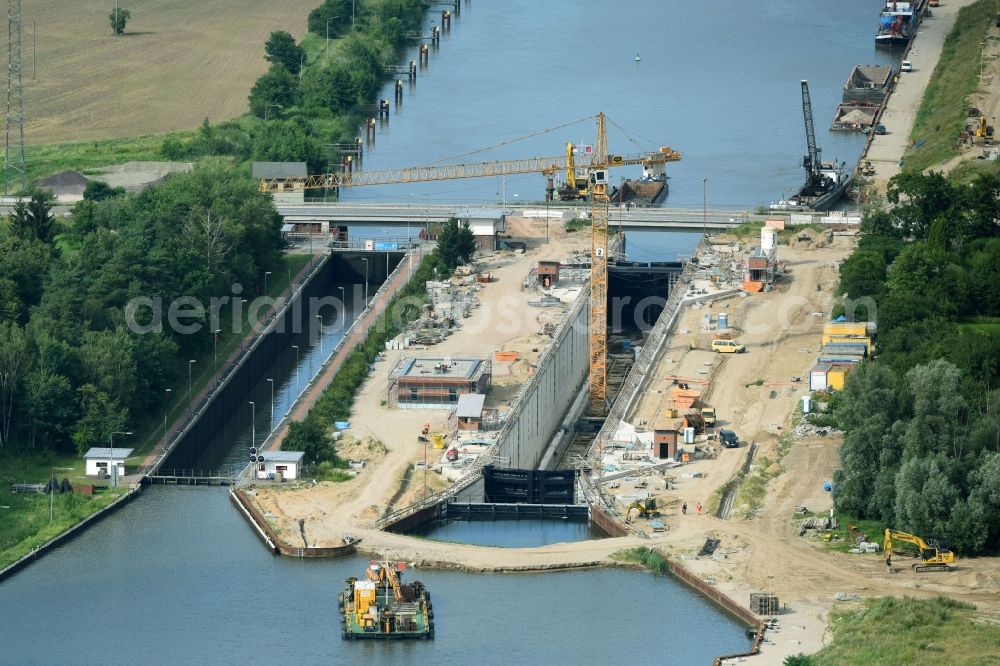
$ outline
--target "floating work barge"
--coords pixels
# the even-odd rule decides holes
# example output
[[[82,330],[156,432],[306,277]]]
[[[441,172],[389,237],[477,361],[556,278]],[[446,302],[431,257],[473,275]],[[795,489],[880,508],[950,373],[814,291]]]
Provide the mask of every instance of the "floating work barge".
[[[400,582],[406,563],[386,561],[371,561],[364,580],[347,578],[345,590],[338,594],[338,606],[342,628],[341,635],[343,640],[362,639],[434,639],[433,611],[429,593],[420,581],[405,585]]]
[[[662,202],[668,194],[669,187],[665,177],[660,179],[640,180],[626,179],[622,184],[621,188],[617,188],[612,195],[610,201],[612,205],[628,204],[635,206],[651,206]]]

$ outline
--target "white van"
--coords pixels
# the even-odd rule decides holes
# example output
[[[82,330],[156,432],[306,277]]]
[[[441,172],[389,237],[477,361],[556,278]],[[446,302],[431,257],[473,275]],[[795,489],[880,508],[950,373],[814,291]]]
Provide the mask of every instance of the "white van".
[[[902,60],[900,70],[902,72],[912,72],[912,66],[911,61],[907,60]]]

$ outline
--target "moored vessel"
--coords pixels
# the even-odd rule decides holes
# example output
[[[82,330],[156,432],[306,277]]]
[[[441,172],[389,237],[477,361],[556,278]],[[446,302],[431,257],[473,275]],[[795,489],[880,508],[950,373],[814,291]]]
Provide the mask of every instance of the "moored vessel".
[[[418,581],[404,585],[401,579],[407,565],[401,562],[372,560],[366,570],[365,579],[348,578],[344,590],[338,594],[338,607],[342,629],[341,634],[343,640],[362,639],[424,639],[429,640],[434,638],[434,616],[429,592],[423,584]]]

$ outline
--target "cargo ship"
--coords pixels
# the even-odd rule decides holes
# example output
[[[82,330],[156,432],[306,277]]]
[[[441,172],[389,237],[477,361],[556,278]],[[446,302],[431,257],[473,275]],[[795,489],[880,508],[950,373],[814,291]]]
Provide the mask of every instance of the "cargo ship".
[[[875,37],[875,46],[888,47],[906,46],[913,37],[919,20],[920,2],[899,2],[895,0],[887,0],[884,8],[879,17],[879,27]]]
[[[337,595],[341,626],[341,637],[345,640],[368,639],[433,639],[435,633],[430,595],[425,586],[418,581],[404,585],[401,580],[406,567],[405,563],[372,560],[367,569],[363,581],[353,577],[347,579],[345,589]]]
[[[651,206],[661,203],[666,197],[669,191],[669,186],[665,177],[662,176],[658,178],[625,179],[620,188],[615,188],[610,199],[611,205]]]

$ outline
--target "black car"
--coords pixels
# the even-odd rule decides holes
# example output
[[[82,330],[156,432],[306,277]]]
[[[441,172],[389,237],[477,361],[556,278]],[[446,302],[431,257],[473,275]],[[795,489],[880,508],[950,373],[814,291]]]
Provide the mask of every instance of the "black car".
[[[727,429],[720,429],[719,434],[719,439],[726,448],[739,448],[739,439],[735,431]]]
[[[885,126],[881,124],[877,124],[874,129],[874,133],[877,135],[884,135],[888,132],[887,131]]]

